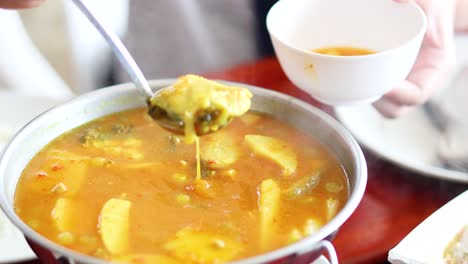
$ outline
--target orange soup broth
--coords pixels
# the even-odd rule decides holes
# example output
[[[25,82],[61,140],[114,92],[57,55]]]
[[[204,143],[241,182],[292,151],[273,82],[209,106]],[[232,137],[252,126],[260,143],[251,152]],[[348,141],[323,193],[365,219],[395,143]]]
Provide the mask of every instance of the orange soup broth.
[[[113,257],[105,249],[99,235],[99,213],[104,203],[111,198],[121,198],[131,201],[129,253],[142,254],[167,254],[163,246],[177,232],[187,227],[212,233],[221,234],[241,243],[242,247],[235,260],[287,245],[292,228],[302,228],[306,220],[312,218],[323,224],[329,221],[326,211],[326,200],[330,198],[337,199],[340,209],[348,199],[348,182],[341,165],[319,142],[294,128],[267,115],[248,112],[247,118],[261,117],[250,125],[240,117],[219,132],[234,138],[241,154],[239,160],[229,167],[215,170],[213,175],[203,177],[211,186],[207,195],[193,191],[196,170],[195,145],[187,145],[177,137],[162,129],[147,116],[145,109],[136,109],[104,117],[75,129],[55,139],[36,155],[24,170],[17,186],[15,197],[15,209],[20,218],[38,232],[47,238],[79,252],[107,259]],[[279,222],[278,230],[266,248],[259,245],[259,225],[258,194],[261,181],[268,178],[276,179],[283,190],[302,177],[316,173],[325,163],[327,168],[313,192],[301,201],[282,199],[279,213],[275,221]],[[255,155],[244,142],[245,134],[257,134],[271,136],[287,142],[296,151],[298,164],[296,172],[289,176],[284,175],[280,167],[272,161]],[[65,164],[59,159],[50,159],[50,150],[65,150],[77,155],[93,159],[87,167],[85,180],[81,183],[76,193],[54,191],[54,186],[68,177],[61,171],[86,161],[77,159]],[[109,137],[116,142],[130,137],[142,140],[142,144],[134,147],[130,142],[119,151],[86,146],[83,142],[84,132],[97,128],[103,131],[112,131],[115,124],[122,124],[129,130]],[[67,197],[75,203],[71,219],[73,241],[64,242],[59,239],[61,233],[51,216],[56,200],[60,197]],[[326,187],[329,182],[345,187],[337,192],[330,192]],[[177,195],[189,195],[190,201],[184,204],[177,200]],[[215,133],[199,138],[202,150],[205,141],[219,133]],[[188,179],[184,182],[173,178],[176,173],[187,175]],[[137,158],[127,154],[136,148],[143,155]]]
[[[377,53],[375,51],[367,49],[348,46],[332,46],[328,47],[325,47],[313,50],[314,52],[326,55],[343,56],[360,56],[373,54]]]

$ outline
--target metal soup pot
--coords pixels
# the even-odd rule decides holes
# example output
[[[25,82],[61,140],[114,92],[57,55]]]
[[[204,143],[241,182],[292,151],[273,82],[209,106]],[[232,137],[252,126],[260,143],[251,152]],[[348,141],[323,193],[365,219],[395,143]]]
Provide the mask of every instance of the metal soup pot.
[[[37,117],[19,131],[5,148],[0,158],[0,203],[1,207],[8,217],[24,234],[32,248],[44,263],[91,263],[102,264],[106,261],[72,251],[43,237],[24,223],[16,214],[14,210],[14,196],[17,183],[22,171],[31,159],[48,143],[65,132],[100,117],[125,110],[144,106],[145,102],[132,84],[123,84],[94,91],[80,96],[64,104],[51,109]],[[232,262],[237,264],[258,263],[310,263],[319,257],[326,250],[332,263],[337,263],[336,254],[332,245],[329,241],[333,239],[337,231],[355,210],[364,194],[367,178],[367,171],[365,159],[359,146],[350,134],[334,119],[320,110],[295,98],[273,91],[247,85],[235,83],[235,85],[247,87],[254,95],[252,109],[258,111],[268,113],[310,134],[324,144],[340,161],[348,177],[350,189],[349,199],[342,210],[328,223],[315,233],[295,243],[264,254]],[[176,80],[170,79],[151,81],[151,85],[155,90],[172,84]]]

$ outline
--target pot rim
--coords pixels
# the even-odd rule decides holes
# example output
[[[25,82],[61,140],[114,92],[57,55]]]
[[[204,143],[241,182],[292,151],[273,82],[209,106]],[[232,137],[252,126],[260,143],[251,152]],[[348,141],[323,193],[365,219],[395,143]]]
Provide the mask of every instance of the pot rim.
[[[353,172],[356,176],[354,187],[350,192],[348,201],[335,217],[321,228],[315,233],[297,242],[266,253],[230,262],[228,263],[235,264],[261,263],[278,259],[294,254],[300,255],[309,251],[317,247],[317,243],[336,232],[355,210],[363,197],[366,186],[367,178],[367,167],[365,159],[361,149],[357,142],[347,130],[337,121],[329,115],[321,110],[301,100],[285,94],[271,90],[247,84],[220,80],[220,82],[245,87],[254,93],[269,94],[298,106],[317,116],[323,121],[345,141],[351,151],[353,158],[355,169]],[[0,177],[4,177],[7,166],[8,160],[13,159],[13,152],[26,136],[40,124],[62,110],[66,106],[75,105],[80,105],[93,97],[104,98],[106,94],[122,93],[123,94],[136,90],[132,83],[126,83],[107,87],[83,94],[54,107],[40,114],[21,128],[4,148],[0,156]],[[0,207],[11,221],[27,238],[57,254],[83,262],[93,264],[102,264],[110,262],[73,251],[47,239],[35,231],[27,225],[18,217],[14,211],[14,206],[9,203],[5,191],[0,191]],[[159,79],[149,81],[150,87],[155,88],[164,87],[169,85],[175,81],[175,79]]]

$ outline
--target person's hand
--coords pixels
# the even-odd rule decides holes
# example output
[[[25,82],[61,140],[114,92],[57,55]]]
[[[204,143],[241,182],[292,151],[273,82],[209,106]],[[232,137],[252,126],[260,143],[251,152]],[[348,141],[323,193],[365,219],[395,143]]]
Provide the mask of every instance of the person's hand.
[[[0,8],[11,9],[19,9],[32,8],[38,6],[43,2],[46,0],[0,0]]]
[[[408,110],[427,101],[437,87],[439,87],[446,77],[448,72],[453,67],[455,62],[454,33],[455,0],[414,0],[424,11],[427,17],[427,30],[418,56],[416,62],[406,80],[395,87],[378,101],[374,103],[374,107],[383,115],[390,118],[394,118],[398,117]],[[408,0],[393,0],[399,2],[408,2]]]

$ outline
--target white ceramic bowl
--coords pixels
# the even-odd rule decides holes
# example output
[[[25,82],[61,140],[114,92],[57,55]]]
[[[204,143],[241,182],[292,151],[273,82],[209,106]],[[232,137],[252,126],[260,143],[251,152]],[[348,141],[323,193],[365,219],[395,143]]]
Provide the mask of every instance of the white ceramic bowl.
[[[339,105],[375,101],[397,84],[406,78],[414,63],[420,48],[425,32],[427,22],[423,11],[414,3],[397,3],[391,0],[280,0],[270,10],[267,16],[267,26],[276,54],[283,69],[290,80],[296,85],[323,103],[331,105]],[[333,56],[320,54],[310,51],[316,49],[331,46],[348,46],[374,50],[376,54],[360,56]]]

